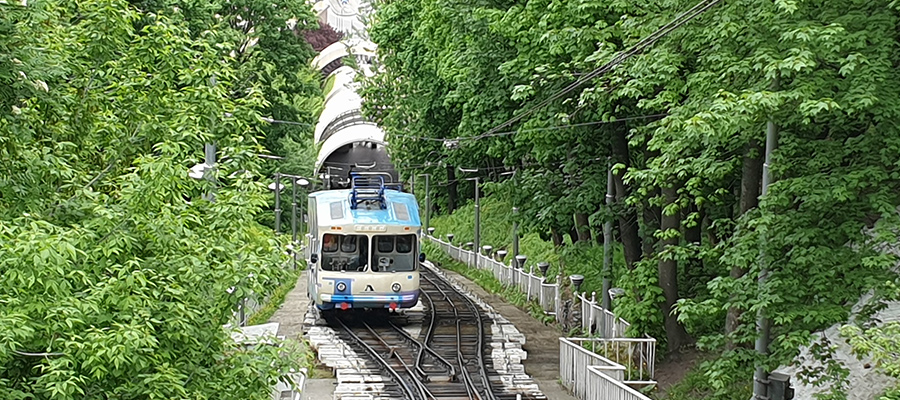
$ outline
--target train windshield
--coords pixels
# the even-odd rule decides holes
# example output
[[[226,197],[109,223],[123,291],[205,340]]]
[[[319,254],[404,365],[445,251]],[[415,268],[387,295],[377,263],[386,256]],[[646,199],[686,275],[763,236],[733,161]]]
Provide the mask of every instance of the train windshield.
[[[322,241],[322,269],[328,271],[363,271],[367,268],[368,252],[368,237],[364,235],[347,235],[325,234]]]
[[[416,245],[416,235],[411,234],[409,235],[381,235],[373,237],[372,271],[377,272],[397,272],[412,271],[416,269],[417,252]]]

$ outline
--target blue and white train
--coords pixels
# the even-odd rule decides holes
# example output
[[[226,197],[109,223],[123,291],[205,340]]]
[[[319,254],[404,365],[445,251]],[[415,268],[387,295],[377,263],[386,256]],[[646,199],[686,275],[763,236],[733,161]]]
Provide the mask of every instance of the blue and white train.
[[[385,183],[382,175],[353,175],[350,189],[326,189],[309,195],[310,245],[308,284],[309,295],[319,310],[343,310],[363,308],[396,310],[415,306],[418,302],[420,264],[425,258],[420,246],[421,223],[415,197]]]

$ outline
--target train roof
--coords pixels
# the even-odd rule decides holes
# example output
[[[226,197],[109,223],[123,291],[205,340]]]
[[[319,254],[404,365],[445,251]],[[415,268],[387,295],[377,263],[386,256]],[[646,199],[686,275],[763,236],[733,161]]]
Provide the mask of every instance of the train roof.
[[[381,209],[379,201],[361,202],[355,210],[351,206],[351,199],[352,189],[341,189],[339,190],[327,190],[311,193],[308,197],[316,199],[317,215],[317,225],[322,226],[333,226],[361,224],[386,225],[413,227],[420,227],[421,225],[417,201],[413,195],[390,189],[384,190],[384,199],[385,209]]]

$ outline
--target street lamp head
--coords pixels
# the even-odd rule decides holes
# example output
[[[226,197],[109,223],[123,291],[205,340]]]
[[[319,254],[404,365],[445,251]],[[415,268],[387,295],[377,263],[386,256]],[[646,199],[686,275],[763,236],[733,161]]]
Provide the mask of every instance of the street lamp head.
[[[298,184],[302,187],[307,187],[310,183],[307,179],[303,178],[301,178],[297,180],[297,184]]]
[[[576,292],[580,291],[580,287],[584,281],[584,279],[585,279],[583,275],[571,275],[569,278]]]
[[[269,190],[273,191],[273,192],[277,190],[279,192],[283,191],[285,187],[286,186],[278,182],[274,182],[268,185]]]
[[[523,269],[524,266],[527,260],[527,256],[525,255],[520,254],[515,256],[516,264],[515,268],[519,269]]]
[[[493,252],[493,247],[489,245],[484,245],[486,246],[482,246],[483,252],[485,256],[490,257],[492,256]]]
[[[542,274],[542,275],[546,277],[549,269],[550,265],[548,262],[544,261],[538,263],[538,267]]]

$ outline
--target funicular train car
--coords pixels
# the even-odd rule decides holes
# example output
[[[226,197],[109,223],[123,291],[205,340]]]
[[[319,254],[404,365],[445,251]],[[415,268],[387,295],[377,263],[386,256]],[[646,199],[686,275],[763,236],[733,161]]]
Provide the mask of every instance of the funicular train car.
[[[413,307],[417,304],[419,295],[419,268],[425,258],[420,246],[421,223],[416,198],[385,182],[385,176],[377,174],[354,174],[350,189],[325,190],[309,194],[310,241],[308,294],[318,309],[327,311],[364,308],[393,310]]]

